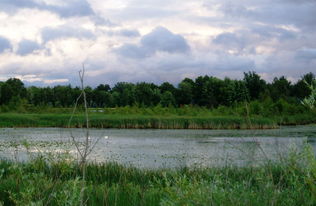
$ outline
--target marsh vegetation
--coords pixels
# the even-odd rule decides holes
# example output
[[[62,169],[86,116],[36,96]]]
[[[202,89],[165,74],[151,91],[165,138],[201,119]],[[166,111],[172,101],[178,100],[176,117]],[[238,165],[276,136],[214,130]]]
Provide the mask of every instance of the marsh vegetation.
[[[315,177],[316,173],[315,159],[308,149],[301,153],[293,154],[283,162],[278,164],[267,163],[258,167],[243,167],[199,168],[182,168],[175,170],[168,169],[152,170],[121,166],[116,163],[88,163],[87,168],[85,182],[86,187],[84,196],[85,204],[90,205],[112,205],[116,206],[137,205],[209,205],[282,205],[286,206],[307,205],[315,205],[316,199]],[[0,200],[3,205],[80,205],[80,194],[82,182],[80,165],[61,159],[50,163],[43,157],[39,157],[25,163],[0,161]]]

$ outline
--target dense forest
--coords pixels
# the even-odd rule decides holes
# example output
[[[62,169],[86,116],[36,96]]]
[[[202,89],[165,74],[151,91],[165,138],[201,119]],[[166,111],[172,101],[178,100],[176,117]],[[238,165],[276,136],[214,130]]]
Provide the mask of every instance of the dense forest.
[[[221,105],[224,106],[232,106],[237,103],[248,101],[267,101],[276,102],[281,100],[291,104],[298,103],[311,92],[306,82],[310,84],[315,78],[314,73],[308,73],[304,75],[294,84],[288,81],[284,76],[275,79],[270,83],[266,82],[255,71],[245,72],[242,80],[233,80],[228,78],[222,79],[210,76],[199,76],[195,80],[186,78],[179,83],[176,87],[168,82],[158,85],[151,83],[141,82],[137,83],[117,82],[112,89],[108,84],[101,84],[94,88],[87,86],[85,89],[89,103],[89,107],[113,107],[132,106],[147,107],[160,105],[163,107],[180,107],[184,105],[188,105],[201,106],[209,108],[216,108]],[[0,101],[1,111],[11,110],[20,105],[37,106],[62,107],[72,107],[76,99],[80,93],[80,88],[71,86],[37,87],[34,86],[26,87],[21,80],[15,78],[11,78],[4,82],[0,82]]]

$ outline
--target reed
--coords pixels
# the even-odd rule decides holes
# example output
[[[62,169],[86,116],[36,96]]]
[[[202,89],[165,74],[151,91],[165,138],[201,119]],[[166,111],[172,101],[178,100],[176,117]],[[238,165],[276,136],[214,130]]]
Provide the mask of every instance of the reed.
[[[161,205],[284,205],[288,206],[295,205],[315,205],[316,201],[315,184],[316,179],[315,172],[316,166],[313,154],[306,159],[306,155],[298,154],[293,159],[293,156],[282,163],[274,164],[270,163],[257,167],[238,168],[234,167],[208,168],[186,168],[151,170],[123,166],[116,163],[87,163],[85,198],[88,205]],[[4,205],[80,205],[80,186],[82,181],[80,166],[74,162],[68,162],[64,160],[48,162],[42,157],[38,157],[29,162],[19,163],[2,160],[0,162],[0,202]]]
[[[239,105],[232,107],[225,107],[221,106],[215,109],[210,109],[203,107],[185,106],[180,108],[156,106],[156,107],[143,108],[134,106],[111,108],[93,108],[89,110],[89,115],[91,123],[91,127],[98,128],[124,128],[145,129],[149,128],[154,129],[266,129],[275,128],[281,125],[298,125],[316,123],[316,111],[307,110],[303,107],[299,106],[277,104],[265,105],[256,101],[249,104],[249,111],[247,112],[244,105]],[[40,110],[35,113],[5,113],[0,113],[0,127],[66,127],[71,115],[71,110],[64,108],[51,108]],[[80,127],[84,126],[84,116],[79,108],[78,112],[74,115],[70,127]],[[284,109],[276,110],[280,107]]]
[[[109,115],[101,114],[92,114],[90,116],[90,126],[96,128],[106,128],[139,129],[261,129],[276,128],[277,125],[276,121],[261,117],[251,118],[251,126],[247,123],[246,119],[242,117],[226,116],[203,116],[199,117],[193,116],[156,116],[134,115],[123,115],[113,114]],[[4,114],[0,114],[0,127],[66,127],[70,116],[69,114],[16,114],[6,113]],[[78,114],[74,116],[74,120],[70,126],[73,127],[80,127],[84,126],[84,119],[83,115]]]

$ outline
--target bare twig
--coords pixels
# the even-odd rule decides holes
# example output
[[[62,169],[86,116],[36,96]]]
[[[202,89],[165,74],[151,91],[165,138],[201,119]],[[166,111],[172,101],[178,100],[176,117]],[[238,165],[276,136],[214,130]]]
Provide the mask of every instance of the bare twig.
[[[93,143],[93,141],[90,137],[89,116],[88,111],[87,96],[85,91],[84,82],[85,68],[83,63],[82,68],[83,69],[79,71],[79,75],[81,90],[81,92],[77,99],[76,99],[72,114],[68,122],[68,127],[70,128],[71,127],[71,123],[72,121],[78,106],[78,104],[81,98],[83,98],[84,109],[85,123],[84,141],[82,147],[80,147],[79,141],[70,129],[70,134],[72,141],[76,148],[76,149],[80,156],[80,160],[79,160],[81,168],[82,168],[82,176],[83,184],[80,193],[81,201],[80,205],[85,205],[88,203],[84,199],[85,186],[86,172],[86,164],[88,156],[89,156],[101,138],[101,136],[97,138]]]

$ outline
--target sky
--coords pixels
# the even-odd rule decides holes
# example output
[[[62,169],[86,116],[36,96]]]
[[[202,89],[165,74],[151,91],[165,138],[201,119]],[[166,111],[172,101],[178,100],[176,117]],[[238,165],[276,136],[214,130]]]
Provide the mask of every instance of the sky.
[[[243,79],[243,72],[254,71],[267,81],[272,81],[274,77],[284,76],[293,83],[310,71],[316,73],[316,0],[229,0],[87,0],[0,0],[0,81],[15,77],[21,79],[26,85],[49,86],[60,84],[79,85],[78,72],[84,63],[86,72],[85,77],[85,85],[96,86],[101,83],[113,85],[118,82],[152,82],[158,84],[167,81],[176,84],[187,77],[193,79],[202,74],[222,78]]]

